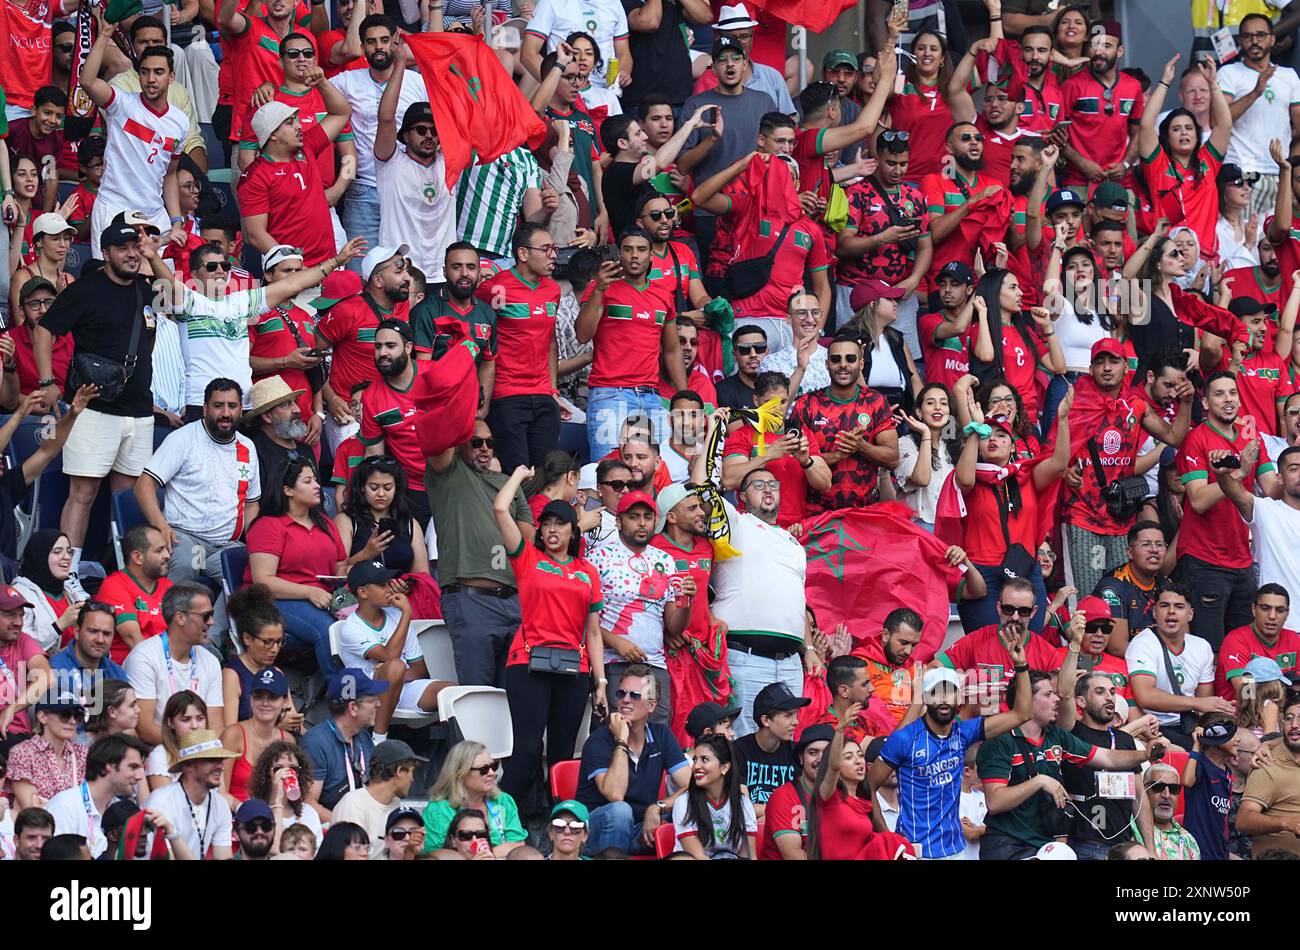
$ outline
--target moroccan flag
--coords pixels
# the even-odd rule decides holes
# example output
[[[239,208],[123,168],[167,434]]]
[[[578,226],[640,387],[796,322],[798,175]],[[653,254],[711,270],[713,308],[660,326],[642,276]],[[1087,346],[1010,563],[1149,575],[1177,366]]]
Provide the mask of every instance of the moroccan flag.
[[[806,27],[809,31],[819,33],[828,29],[841,14],[855,5],[855,0],[784,0],[753,0],[756,6],[768,14],[794,25]]]
[[[685,731],[685,724],[688,713],[701,702],[714,702],[728,709],[733,696],[733,683],[727,663],[727,649],[725,640],[716,624],[709,624],[708,632],[703,638],[687,634],[685,645],[679,650],[666,650],[666,662],[671,684],[672,731],[685,748],[694,744]]]
[[[538,148],[546,136],[546,126],[525,99],[495,55],[480,38],[450,33],[429,33],[406,36],[406,42],[421,70],[444,157],[448,189],[452,188],[470,163],[486,164],[525,143],[531,148]]]
[[[127,820],[118,844],[115,860],[137,860],[136,853],[142,837],[148,833],[144,830],[145,812],[140,811]],[[168,860],[169,856],[165,837],[159,833],[154,835],[146,860]]]
[[[432,369],[428,371],[426,395],[419,401],[415,428],[421,451],[426,458],[440,454],[448,448],[462,444],[473,435],[480,393],[476,360],[478,345],[469,339],[462,323],[453,316],[435,321],[435,332],[452,334],[452,341],[442,358],[427,364]]]
[[[949,564],[945,557],[948,545],[914,523],[910,509],[898,503],[884,503],[864,509],[839,509],[806,521],[803,539],[807,556],[806,602],[816,613],[819,628],[830,631],[843,621],[857,645],[879,634],[887,614],[901,605],[914,609],[923,619],[922,639],[911,659],[924,664],[930,660],[942,645],[948,626],[950,594],[962,576],[962,570]]]

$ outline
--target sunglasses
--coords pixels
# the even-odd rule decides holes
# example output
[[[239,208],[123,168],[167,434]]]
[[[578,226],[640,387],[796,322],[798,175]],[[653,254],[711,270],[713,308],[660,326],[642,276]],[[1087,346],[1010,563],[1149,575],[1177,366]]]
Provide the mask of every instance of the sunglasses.
[[[74,709],[63,709],[50,711],[61,720],[65,722],[72,720],[80,722],[86,720],[85,711],[79,707]]]
[[[909,132],[904,130],[888,130],[881,133],[880,138],[882,142],[907,142],[911,139]]]
[[[635,702],[639,702],[643,697],[642,692],[625,690],[621,688],[615,691],[615,698],[621,700],[629,698]]]
[[[231,262],[224,261],[210,261],[201,265],[202,269],[210,273],[218,271],[227,272],[231,271],[232,267]]]
[[[414,833],[416,829],[405,829],[393,828],[388,833],[389,837],[396,841],[402,841],[407,839]]]
[[[487,777],[487,776],[495,773],[499,765],[498,761],[493,761],[491,764],[479,767],[473,767],[469,770],[472,772],[477,772],[480,776]]]
[[[1085,632],[1111,634],[1114,625],[1112,621],[1098,621],[1085,624]]]
[[[676,217],[677,212],[675,207],[669,207],[668,209],[660,211],[649,211],[645,212],[653,221],[657,222],[665,218],[671,219]]]
[[[740,355],[762,354],[768,352],[768,345],[765,343],[761,344],[737,344],[734,348],[736,353]]]
[[[1176,796],[1183,786],[1180,782],[1156,782],[1147,786],[1148,791],[1157,794],[1167,791]]]
[[[984,136],[980,133],[962,133],[959,137],[960,142],[968,142],[972,141],[979,142],[984,142]]]
[[[839,364],[853,365],[859,362],[859,356],[855,354],[840,354],[828,356],[828,363],[831,365],[841,365]]]
[[[494,449],[495,445],[495,440],[491,437],[471,437],[470,442],[471,448],[476,449],[485,447],[489,449]]]
[[[243,829],[248,832],[253,833],[271,833],[275,827],[272,821],[262,818],[243,823]]]
[[[410,131],[414,132],[417,136],[422,138],[431,136],[435,134],[435,130],[434,126],[430,124],[421,123],[413,126]]]
[[[999,603],[998,607],[1000,611],[1004,616],[1009,617],[1018,616],[1026,619],[1032,616],[1035,611],[1035,606],[1017,607],[1006,604]]]
[[[631,482],[619,479],[614,479],[598,483],[603,486],[609,487],[616,492],[623,492],[629,490],[632,486]]]
[[[478,839],[489,840],[489,834],[487,830],[475,831],[467,831],[459,830],[455,832],[456,840],[467,843]]]
[[[315,51],[308,46],[303,48],[291,48],[282,50],[284,57],[293,60],[315,58]]]
[[[206,623],[212,621],[212,620],[216,611],[212,610],[203,611],[203,612],[187,610],[183,610],[179,612],[199,617]]]
[[[556,819],[551,822],[552,829],[557,833],[568,833],[574,835],[578,835],[584,832],[586,825],[584,822],[576,820],[568,821],[561,819]]]

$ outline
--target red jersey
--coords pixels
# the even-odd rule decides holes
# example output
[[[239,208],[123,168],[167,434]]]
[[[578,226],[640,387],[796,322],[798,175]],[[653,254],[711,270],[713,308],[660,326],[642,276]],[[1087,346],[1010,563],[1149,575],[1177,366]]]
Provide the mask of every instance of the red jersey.
[[[964,333],[941,340],[937,338],[936,331],[945,323],[945,314],[941,311],[920,315],[918,328],[923,354],[926,381],[943,383],[951,392],[958,379],[970,372],[970,349],[974,342],[976,329],[974,320]]]
[[[1014,387],[1021,397],[1026,415],[1032,420],[1037,419],[1040,397],[1037,375],[1039,361],[1046,355],[1047,346],[1034,329],[1029,329],[1023,333],[1004,316],[1002,327],[1002,349],[1004,378]]]
[[[947,133],[954,120],[950,108],[942,95],[938,84],[917,86],[908,82],[901,95],[896,95],[891,99],[889,110],[892,128],[909,132],[910,155],[908,169],[908,180],[919,181],[930,174],[941,174],[951,160],[946,145]]]
[[[506,665],[528,664],[530,648],[541,646],[552,646],[580,650],[580,672],[585,673],[590,667],[586,647],[586,625],[588,616],[601,610],[603,606],[599,571],[583,558],[555,559],[521,538],[517,549],[509,554],[511,565],[518,583],[522,622],[511,642]]]
[[[331,64],[331,52],[340,43],[346,43],[346,31],[341,29],[330,29],[320,33],[316,38],[318,50],[318,63],[324,71],[326,78],[330,78],[342,72],[362,68],[367,68],[368,64],[364,56],[358,57],[340,66]]]
[[[85,223],[89,223],[92,218],[93,209],[98,192],[98,188],[93,188],[83,181],[74,189],[73,194],[78,200],[76,205],[68,219],[69,224],[76,226]]]
[[[336,484],[347,485],[353,472],[365,457],[365,447],[360,438],[353,436],[343,441],[339,446],[334,455],[331,483]]]
[[[667,242],[662,256],[652,249],[650,268],[647,276],[651,285],[663,290],[675,306],[678,299],[689,301],[690,280],[695,279],[702,279],[695,251],[688,245],[676,240]]]
[[[329,114],[318,88],[313,87],[301,92],[294,92],[281,85],[276,90],[274,96],[275,101],[283,102],[298,110],[300,123],[305,135],[308,129],[318,124]],[[333,185],[336,179],[336,157],[335,142],[355,140],[350,122],[334,141],[316,157],[322,185],[327,188]],[[239,150],[257,152],[257,143],[251,128],[251,113],[249,113],[239,143]]]
[[[248,25],[244,32],[223,37],[224,48],[234,53],[238,66],[235,72],[232,104],[231,142],[239,142],[252,132],[250,124],[253,111],[251,100],[254,91],[266,82],[278,88],[285,78],[280,63],[280,45],[282,37],[270,25],[265,17],[249,15],[246,10],[244,14]],[[315,43],[314,35],[304,30],[305,35]]]
[[[278,306],[262,314],[250,329],[250,356],[271,359],[286,357],[302,346],[314,347],[316,330],[315,314],[296,306]],[[294,390],[304,390],[297,402],[305,420],[313,411],[313,392],[305,371],[287,368],[253,376],[253,382],[275,375],[279,376]],[[346,400],[350,397],[346,390],[338,394]]]
[[[722,194],[728,201],[728,211],[716,217],[716,229],[714,241],[710,246],[706,269],[707,276],[719,278],[724,277],[736,252],[735,222],[743,212],[744,203],[748,201],[748,196],[741,188],[738,180],[734,180],[723,189]]]
[[[795,287],[806,285],[806,274],[828,270],[830,261],[821,227],[805,216],[793,222],[774,259],[767,284],[756,294],[733,302],[739,326],[743,321],[740,315],[785,318],[789,298]],[[759,222],[759,233],[756,240],[747,245],[746,255],[755,257],[767,254],[775,244],[782,227],[766,219]]]
[[[776,842],[777,838],[784,836],[798,836],[801,850],[805,850],[808,818],[806,802],[810,802],[816,794],[799,775],[793,782],[788,782],[773,791],[765,807],[763,827],[757,856],[757,860],[783,860],[782,855]],[[795,782],[801,783],[802,797],[796,787]]]
[[[37,381],[42,377],[35,364],[30,325],[26,323],[20,323],[4,332],[15,342],[14,359],[19,380],[20,394],[25,395],[37,389]],[[61,392],[65,387],[68,370],[75,348],[75,341],[70,334],[54,338],[52,352],[52,373]]]
[[[709,373],[697,362],[691,369],[687,378],[687,389],[695,392],[703,400],[708,411],[717,406],[716,388]],[[671,382],[660,378],[658,385],[658,393],[665,402],[665,409],[669,408],[668,404],[672,397],[677,391]]]
[[[1123,160],[1129,144],[1130,124],[1136,125],[1143,116],[1144,98],[1138,80],[1124,73],[1119,73],[1113,86],[1107,87],[1093,76],[1090,69],[1085,69],[1067,79],[1062,90],[1066,117],[1072,121],[1069,131],[1069,143],[1080,155],[1106,168]],[[1088,185],[1086,176],[1074,166],[1068,166],[1064,178],[1066,183]]]
[[[1237,696],[1231,681],[1243,675],[1246,666],[1254,657],[1267,657],[1275,660],[1285,676],[1294,680],[1300,654],[1300,634],[1292,630],[1282,629],[1279,633],[1277,641],[1271,646],[1265,643],[1251,624],[1234,629],[1225,635],[1217,659],[1214,686],[1215,694],[1224,699],[1236,702]]]
[[[807,514],[807,483],[804,472],[799,462],[792,455],[770,460],[766,465],[776,476],[781,485],[778,526],[788,529],[790,525],[802,521]],[[735,456],[749,460],[760,456],[756,442],[757,432],[750,424],[743,424],[727,436],[724,447],[724,459]],[[769,434],[764,438],[768,441],[779,438],[776,434]],[[743,498],[738,498],[738,507],[743,510]]]
[[[173,585],[169,579],[162,577],[153,582],[152,589],[145,587],[130,572],[128,568],[109,575],[102,583],[95,598],[112,606],[116,625],[133,621],[137,623],[144,639],[165,632],[166,624],[161,615],[162,598]],[[122,637],[115,633],[110,648],[109,658],[120,665],[124,663],[130,648]]]
[[[229,37],[222,35],[223,56],[218,75],[218,94],[217,105],[233,105],[238,72],[242,69],[241,59],[246,47],[240,47],[237,42],[232,43]],[[310,37],[311,6],[308,0],[298,0],[293,17],[295,28],[304,33]],[[247,12],[255,0],[237,0],[237,7],[240,12],[253,19]],[[232,133],[236,129],[232,120]],[[279,37],[275,37],[278,48]]]
[[[1246,430],[1271,435],[1279,435],[1278,408],[1296,389],[1289,375],[1289,360],[1278,355],[1275,349],[1268,349],[1266,343],[1265,348],[1251,352],[1242,362],[1241,371],[1236,374],[1241,405],[1238,414],[1238,424]]]
[[[1264,303],[1271,303],[1280,310],[1285,303],[1281,296],[1282,281],[1280,276],[1271,281],[1263,273],[1259,266],[1237,268],[1224,273],[1224,281],[1231,279],[1233,297],[1250,297]]]
[[[889,208],[893,207],[905,217],[918,219],[922,235],[930,230],[930,215],[925,197],[916,185],[905,181],[891,191],[872,177],[850,185],[846,192],[849,208],[848,221],[842,230],[846,233],[869,236],[880,233],[892,225]],[[861,257],[841,260],[837,270],[838,283],[855,286],[872,277],[895,285],[910,276],[915,265],[916,248],[906,249],[897,242],[879,246]]]
[[[1041,91],[1026,80],[1024,87],[1024,107],[1019,120],[1019,127],[1044,135],[1052,130],[1064,115],[1064,95],[1060,84],[1055,75],[1049,69],[1044,75]]]
[[[1253,562],[1248,540],[1248,527],[1230,501],[1224,498],[1202,515],[1189,504],[1184,506],[1184,515],[1179,537],[1179,554],[1193,556],[1214,566],[1237,569],[1248,568]],[[1255,480],[1259,475],[1276,470],[1262,441],[1254,435],[1247,437],[1244,426],[1233,426],[1227,434],[1221,432],[1208,421],[1191,430],[1178,452],[1176,462],[1178,475],[1184,485],[1198,478],[1206,478],[1211,485],[1218,480],[1216,472],[1209,463],[1208,452],[1217,449],[1228,449],[1237,456],[1252,439],[1259,442],[1259,459],[1254,472],[1246,473],[1243,484],[1248,491],[1253,491]]]
[[[304,249],[304,267],[311,267],[335,255],[337,251],[332,223],[319,170],[319,155],[331,147],[330,139],[318,124],[303,131],[303,148],[290,161],[274,162],[262,153],[242,172],[237,190],[237,198],[241,214],[246,218],[263,214],[267,215],[266,228],[276,241]]]
[[[880,393],[861,384],[852,397],[842,401],[833,396],[829,388],[802,395],[794,402],[787,424],[788,428],[800,428],[808,438],[813,452],[821,455],[834,449],[837,433],[861,429],[864,441],[871,442],[882,432],[897,431],[889,404]],[[840,460],[832,468],[832,484],[828,492],[809,491],[808,512],[814,514],[845,507],[864,507],[878,500],[878,465],[856,453]]]
[[[1012,202],[1008,190],[1003,188],[999,193],[986,200],[963,218],[947,238],[935,244],[927,280],[931,287],[940,270],[950,261],[957,260],[969,267],[973,265],[976,249],[983,249],[985,261],[992,260],[991,243],[1004,240],[1012,215]],[[975,173],[968,179],[964,173],[956,172],[953,177],[940,173],[928,175],[921,185],[931,219],[944,215],[965,204],[989,185],[996,184],[986,173]]]
[[[42,178],[56,175],[59,156],[64,147],[64,136],[61,130],[56,130],[43,137],[36,137],[31,130],[31,118],[21,118],[11,123],[5,142],[10,151],[10,165],[16,164],[18,157],[28,157],[42,173]]]
[[[361,394],[362,410],[360,439],[368,448],[382,441],[386,452],[398,461],[406,471],[411,491],[424,492],[425,455],[420,448],[415,426],[415,418],[421,404],[427,409],[433,399],[428,392],[428,379],[436,371],[428,361],[411,361],[415,373],[409,386],[405,390],[395,387],[388,378],[382,375]]]
[[[477,291],[478,297],[497,309],[498,352],[493,398],[518,395],[550,394],[553,388],[549,370],[549,353],[555,342],[556,315],[561,294],[559,286],[549,277],[532,284],[515,269],[511,268],[483,281]]]
[[[967,511],[965,526],[964,546],[972,562],[979,565],[992,566],[1000,565],[1006,555],[1007,545],[1001,530],[1001,505],[1005,502],[1006,488],[978,480],[969,490],[963,490]],[[1021,507],[1010,512],[1008,519],[1008,531],[1011,543],[1019,543],[1033,555],[1042,539],[1038,534],[1039,510],[1037,492],[1033,484],[1031,467],[1026,466],[1017,470],[1015,476],[1019,483]]]
[[[1117,696],[1122,696],[1126,701],[1132,701],[1133,697],[1128,676],[1128,668],[1125,660],[1103,651],[1090,668],[1091,669],[1108,675],[1115,687]],[[1058,671],[1068,650],[1066,645],[1056,651],[1050,672]],[[1080,653],[1077,669],[1082,672],[1085,668],[1085,654]]]
[[[799,169],[799,191],[812,193],[829,200],[832,182],[823,147],[822,141],[826,128],[801,128],[796,131],[796,139],[792,155],[795,159]]]
[[[1082,485],[1077,490],[1064,483],[1062,489],[1062,521],[1099,535],[1125,535],[1133,520],[1119,521],[1112,516],[1103,499],[1084,436],[1091,435],[1094,440],[1103,471],[1108,482],[1113,482],[1133,474],[1138,452],[1148,436],[1141,425],[1148,408],[1145,399],[1136,395],[1136,391],[1122,392],[1118,399],[1108,400],[1092,385],[1086,390],[1091,398],[1084,404],[1080,389],[1076,389],[1076,399],[1069,418],[1073,450],[1069,464],[1077,465],[1082,461]]]
[[[695,580],[698,592],[692,600],[689,621],[685,632],[686,636],[708,642],[710,627],[707,592],[713,563],[713,548],[707,537],[694,536],[692,547],[688,550],[678,545],[665,531],[653,536],[649,545],[665,552],[674,560],[675,573],[688,574]]]
[[[1223,156],[1207,141],[1200,145],[1191,160],[1197,168],[1181,165],[1158,146],[1152,154],[1142,157],[1142,170],[1149,194],[1154,202],[1158,216],[1167,218],[1170,226],[1185,225],[1191,228],[1198,238],[1203,260],[1214,261],[1218,256],[1216,227],[1219,215],[1219,206],[1216,176],[1223,163]]]
[[[936,656],[942,666],[961,671],[974,672],[980,683],[999,684],[1004,687],[1014,677],[1014,664],[1007,649],[1003,644],[998,624],[990,624],[960,638],[950,647]],[[1026,659],[1030,668],[1050,672],[1057,669],[1056,652],[1041,635],[1027,634],[1025,646]],[[1002,709],[1006,710],[1008,706],[1003,698]]]
[[[363,380],[376,380],[380,377],[374,362],[375,333],[380,320],[389,318],[409,321],[409,301],[402,301],[391,312],[382,310],[365,292],[335,303],[317,320],[316,335],[330,344],[333,352],[329,382],[335,393],[346,399],[353,386]]]
[[[593,358],[588,383],[590,390],[599,387],[630,388],[648,386],[657,387],[665,323],[676,314],[670,293],[647,281],[637,286],[627,279],[621,279],[610,285],[603,294],[603,312],[593,336]],[[584,303],[594,292],[594,283],[583,297]]]
[[[36,90],[48,84],[51,72],[52,42],[51,24],[57,12],[62,15],[61,4],[47,0],[30,0],[24,8],[9,0],[5,0],[7,48],[6,55],[7,65],[3,87],[7,104],[32,109]]]
[[[1001,132],[993,129],[988,123],[984,115],[980,114],[976,119],[976,126],[985,137],[983,154],[984,164],[982,174],[1008,188],[1010,187],[1010,169],[1013,147],[1028,138],[1040,138],[1039,134],[1025,128],[1022,121],[1015,129]]]
[[[332,589],[317,577],[334,575],[342,561],[348,557],[337,528],[333,522],[326,520],[324,529],[314,522],[311,527],[305,527],[286,515],[259,517],[250,528],[247,537],[248,553],[270,553],[279,557],[276,575],[284,581],[325,590]],[[246,569],[243,583],[251,583],[251,569]]]

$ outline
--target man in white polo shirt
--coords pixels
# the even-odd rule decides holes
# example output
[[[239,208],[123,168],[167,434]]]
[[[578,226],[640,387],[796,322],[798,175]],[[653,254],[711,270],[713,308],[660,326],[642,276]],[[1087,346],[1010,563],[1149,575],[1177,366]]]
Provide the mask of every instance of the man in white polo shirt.
[[[1242,469],[1229,472],[1230,477],[1218,480],[1223,492],[1236,508],[1245,522],[1251,526],[1253,556],[1259,572],[1259,584],[1278,583],[1294,596],[1300,596],[1300,560],[1295,555],[1300,549],[1300,447],[1292,446],[1286,448],[1277,456],[1276,467],[1282,482],[1282,497],[1278,499],[1256,496],[1242,484],[1243,473],[1250,471],[1257,460],[1258,443],[1251,443],[1241,453]]]

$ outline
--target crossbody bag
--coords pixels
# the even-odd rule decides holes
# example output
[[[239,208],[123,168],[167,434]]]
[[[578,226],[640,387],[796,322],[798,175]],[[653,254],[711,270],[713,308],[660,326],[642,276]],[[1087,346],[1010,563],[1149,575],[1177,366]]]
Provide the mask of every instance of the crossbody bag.
[[[727,299],[734,301],[753,296],[769,283],[774,259],[782,245],[793,222],[783,227],[771,249],[765,255],[733,262],[728,268],[724,281]]]
[[[144,320],[144,295],[141,283],[135,281],[136,310],[124,360],[120,360],[81,350],[75,351],[68,383],[68,392],[76,392],[80,387],[90,385],[98,387],[99,393],[97,398],[107,403],[115,402],[122,397],[125,386],[135,371],[138,360],[138,351]]]

